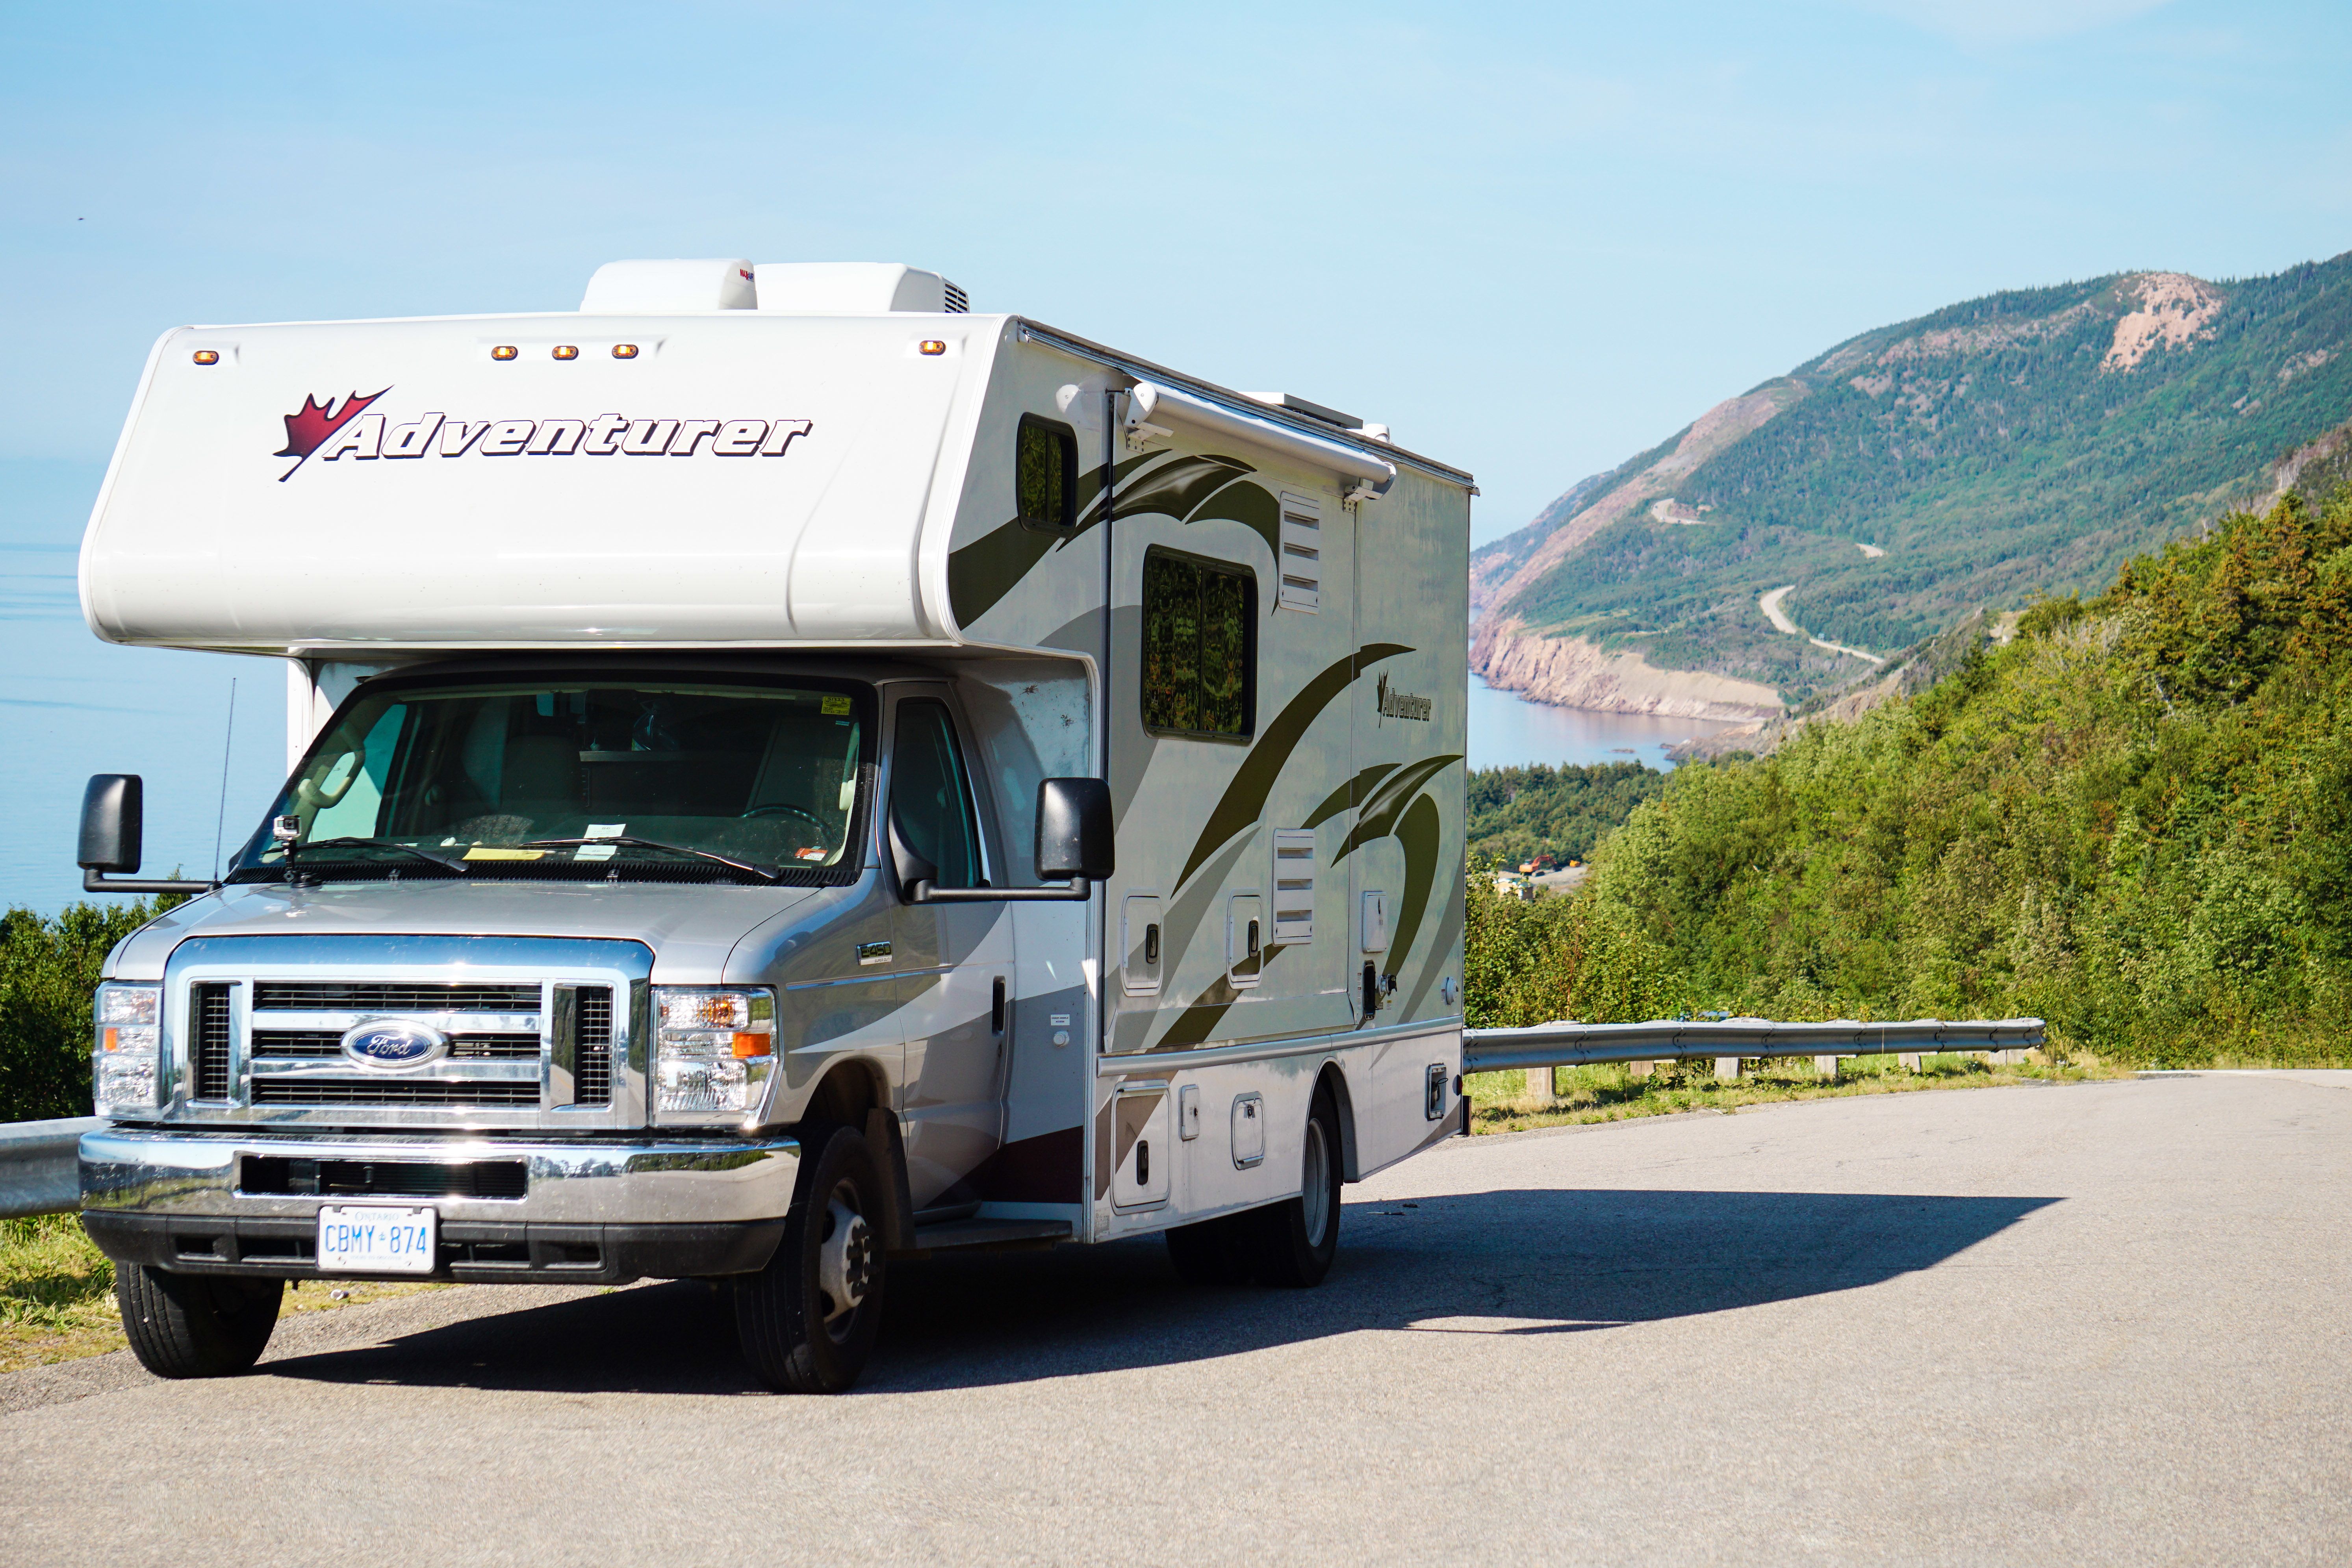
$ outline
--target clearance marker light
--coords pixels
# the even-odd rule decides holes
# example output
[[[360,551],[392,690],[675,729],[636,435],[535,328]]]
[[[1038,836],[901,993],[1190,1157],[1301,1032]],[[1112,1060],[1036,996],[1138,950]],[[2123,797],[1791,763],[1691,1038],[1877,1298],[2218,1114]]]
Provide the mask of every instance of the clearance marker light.
[[[637,357],[639,351],[637,345],[631,343],[616,343],[612,350],[613,357],[619,360],[630,360]]]
[[[194,351],[193,359],[194,363],[200,366],[208,366],[219,362],[220,355],[216,350],[206,349]]]
[[[937,356],[944,354],[948,346],[943,340],[922,340],[919,345],[919,353],[925,356]]]
[[[576,359],[579,351],[576,346],[566,344],[554,346],[551,357],[558,361],[571,361]]]
[[[519,351],[514,345],[498,345],[491,350],[491,359],[499,361],[509,361],[517,359]]]

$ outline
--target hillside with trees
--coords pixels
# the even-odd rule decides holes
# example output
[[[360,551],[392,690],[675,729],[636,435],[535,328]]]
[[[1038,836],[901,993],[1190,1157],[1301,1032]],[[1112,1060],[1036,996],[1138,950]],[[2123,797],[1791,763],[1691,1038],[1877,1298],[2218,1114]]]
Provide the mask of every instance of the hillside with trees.
[[[1488,898],[1473,915],[1473,1021],[1625,1018],[1713,1007],[1769,1017],[2044,1017],[2060,1045],[2160,1062],[2210,1061],[2215,1054],[2342,1061],[2352,988],[2352,498],[2315,510],[2290,495],[2260,515],[2234,514],[2198,538],[2131,559],[2097,597],[2046,599],[2029,609],[2008,646],[1978,646],[1943,681],[1844,723],[1808,725],[1770,756],[1682,768],[1603,844],[1590,890],[1536,921]]]

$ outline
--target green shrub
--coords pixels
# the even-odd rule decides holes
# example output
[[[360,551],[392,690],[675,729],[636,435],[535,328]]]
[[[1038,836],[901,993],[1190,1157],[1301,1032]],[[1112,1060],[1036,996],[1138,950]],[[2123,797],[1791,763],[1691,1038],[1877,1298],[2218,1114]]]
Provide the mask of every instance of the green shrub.
[[[91,998],[104,960],[114,946],[177,899],[166,898],[103,906],[80,902],[48,919],[21,906],[0,913],[0,1122],[85,1115],[90,1113],[89,1054],[92,1036]]]

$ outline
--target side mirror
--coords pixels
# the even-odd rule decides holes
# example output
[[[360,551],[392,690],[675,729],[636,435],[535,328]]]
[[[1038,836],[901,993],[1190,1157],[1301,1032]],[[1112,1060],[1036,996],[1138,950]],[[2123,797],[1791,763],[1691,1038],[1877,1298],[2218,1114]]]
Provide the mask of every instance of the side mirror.
[[[108,873],[129,874],[139,871],[142,856],[143,784],[141,775],[99,775],[91,777],[85,791],[76,862],[84,871],[84,888],[89,892],[168,893],[196,894],[212,891],[218,884],[205,880],[108,880]]]
[[[89,778],[83,800],[77,862],[87,873],[135,873],[140,868],[142,856],[143,780],[140,775],[99,775]]]
[[[887,829],[888,848],[901,898],[908,904],[1054,901],[1084,901],[1091,897],[1090,883],[1108,879],[1114,868],[1113,811],[1109,790],[1104,781],[1087,777],[1044,779],[1039,786],[1035,843],[1036,871],[1041,879],[1063,884],[1026,888],[938,888],[932,884],[937,871],[907,845],[894,817]]]
[[[1116,867],[1112,799],[1106,781],[1091,778],[1045,779],[1039,785],[1034,848],[1037,873],[1042,879],[1102,881],[1110,878]]]

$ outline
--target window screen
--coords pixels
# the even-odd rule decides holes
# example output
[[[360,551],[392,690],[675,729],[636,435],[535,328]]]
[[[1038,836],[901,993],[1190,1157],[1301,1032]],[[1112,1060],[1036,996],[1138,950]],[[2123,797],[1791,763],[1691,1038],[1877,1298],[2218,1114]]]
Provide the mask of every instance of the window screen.
[[[1143,571],[1142,723],[1155,732],[1211,737],[1246,738],[1254,729],[1255,578],[1247,570],[1154,549],[1147,552]]]
[[[911,701],[900,705],[893,754],[892,810],[908,847],[937,867],[937,885],[952,889],[981,884],[981,863],[975,823],[951,723],[944,705],[929,701]]]
[[[1076,527],[1076,450],[1075,434],[1068,426],[1024,414],[1018,427],[1016,455],[1016,510],[1019,520],[1033,527],[1063,529]]]

